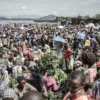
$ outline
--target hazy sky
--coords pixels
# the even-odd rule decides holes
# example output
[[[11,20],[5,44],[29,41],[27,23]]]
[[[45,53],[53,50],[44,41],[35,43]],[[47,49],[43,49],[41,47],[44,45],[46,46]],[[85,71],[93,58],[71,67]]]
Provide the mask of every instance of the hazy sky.
[[[79,15],[80,12],[80,15],[88,15],[93,16],[98,13],[100,14],[100,0],[0,0],[0,15],[12,16],[19,15],[36,15],[43,16],[51,14],[58,16],[75,16]]]

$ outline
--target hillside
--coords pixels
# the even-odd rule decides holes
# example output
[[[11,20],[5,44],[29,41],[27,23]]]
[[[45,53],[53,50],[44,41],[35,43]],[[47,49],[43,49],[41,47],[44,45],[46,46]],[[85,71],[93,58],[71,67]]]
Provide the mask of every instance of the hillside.
[[[10,18],[0,17],[0,20],[33,20],[35,19],[25,18]]]
[[[8,19],[4,17],[0,17],[0,20],[6,20]]]
[[[14,18],[15,19],[19,19],[17,18],[24,19],[36,19],[41,17],[42,16],[34,15],[22,15],[10,16],[6,16],[0,15],[0,17],[4,17],[10,19]]]
[[[36,19],[37,20],[55,20],[56,18],[56,16],[54,15],[50,15],[46,16]]]

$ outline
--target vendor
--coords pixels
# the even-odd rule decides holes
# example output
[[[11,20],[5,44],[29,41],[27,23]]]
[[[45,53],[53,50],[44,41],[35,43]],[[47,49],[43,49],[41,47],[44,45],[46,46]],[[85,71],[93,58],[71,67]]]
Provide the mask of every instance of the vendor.
[[[49,92],[49,90],[53,91],[57,91],[60,87],[61,86],[57,86],[56,83],[55,79],[52,77],[52,75],[47,76],[47,73],[43,78],[43,83],[46,88],[47,92]]]
[[[18,83],[19,84],[15,86],[14,90],[18,97],[20,98],[26,93],[30,91],[35,90],[37,91],[37,89],[29,84],[27,83],[26,82],[25,78],[23,76],[19,76],[17,79]]]

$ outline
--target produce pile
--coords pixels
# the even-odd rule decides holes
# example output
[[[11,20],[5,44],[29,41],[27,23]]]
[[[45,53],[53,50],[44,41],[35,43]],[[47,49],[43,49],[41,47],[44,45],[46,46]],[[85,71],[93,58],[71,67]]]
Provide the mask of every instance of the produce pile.
[[[49,75],[54,73],[57,67],[58,68],[59,68],[59,64],[60,60],[55,54],[51,53],[51,54],[44,55],[38,62],[38,66],[41,71],[43,71],[44,75],[46,73]]]
[[[52,75],[55,80],[57,80],[57,85],[62,85],[63,87],[66,83],[67,78],[67,74],[61,69],[59,65],[60,65],[61,58],[60,60],[55,54],[51,53],[52,54],[48,54],[42,57],[43,58],[38,61],[38,66],[41,71],[43,71],[44,75],[46,72],[48,77],[49,76]]]
[[[52,54],[48,54],[44,56],[37,62],[38,64],[38,66],[40,70],[40,72],[44,73],[44,75],[47,74],[47,76],[51,76],[55,79],[58,86],[60,85],[62,88],[66,86],[67,81],[69,74],[68,75],[61,69],[62,67],[58,65],[61,65],[61,59],[58,58],[55,54],[51,53]],[[51,91],[49,91],[48,94],[48,99],[51,100],[55,100],[54,97],[55,99],[54,93]],[[62,100],[63,96],[64,98],[64,93],[60,92],[62,93],[56,94],[56,98],[59,100]]]
[[[57,85],[62,85],[62,86],[66,85],[67,81],[66,83],[67,79],[67,74],[62,70],[57,68],[55,72],[55,75],[52,77],[57,80]]]

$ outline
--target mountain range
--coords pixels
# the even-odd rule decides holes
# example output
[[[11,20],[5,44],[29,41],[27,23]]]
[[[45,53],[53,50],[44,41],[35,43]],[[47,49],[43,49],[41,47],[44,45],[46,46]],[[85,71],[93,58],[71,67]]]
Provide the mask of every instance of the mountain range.
[[[30,19],[43,20],[55,20],[56,18],[56,16],[54,15],[50,15],[42,17],[37,15],[24,15],[10,16],[2,16],[1,14],[0,19],[0,20],[4,20],[15,19],[15,20],[19,19],[17,20],[22,19]]]
[[[43,16],[35,15],[22,15],[10,16],[6,16],[0,15],[0,20],[29,20],[27,19],[32,20],[55,20],[56,18],[56,16],[54,15],[50,15],[42,17]],[[95,14],[97,15],[93,16],[93,18],[100,18],[100,14]]]
[[[42,17],[38,15],[22,15],[10,16],[3,16],[1,15],[0,17],[3,17],[11,19],[14,18],[22,18],[20,19],[24,18],[35,19]]]

